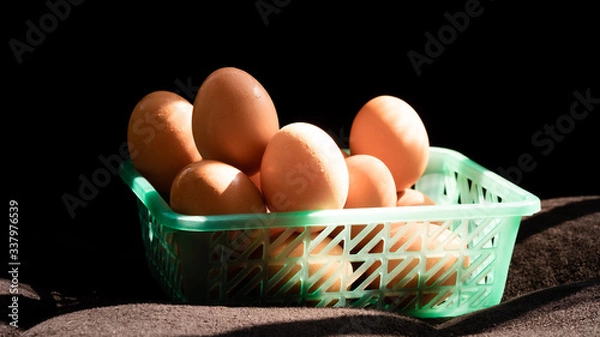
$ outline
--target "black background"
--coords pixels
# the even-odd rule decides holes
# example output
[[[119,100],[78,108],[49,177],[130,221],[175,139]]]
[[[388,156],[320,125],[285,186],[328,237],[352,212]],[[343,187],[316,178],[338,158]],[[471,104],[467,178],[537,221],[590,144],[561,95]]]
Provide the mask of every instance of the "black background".
[[[344,144],[354,115],[367,100],[379,94],[391,94],[407,100],[421,116],[429,132],[431,145],[453,148],[493,171],[517,165],[519,157],[529,152],[537,166],[514,181],[541,198],[598,193],[598,168],[593,161],[598,157],[598,105],[545,154],[531,141],[534,134],[568,115],[576,91],[600,98],[597,15],[593,6],[570,2],[534,4],[504,0],[480,0],[481,15],[470,18],[468,27],[445,47],[443,53],[422,67],[418,77],[406,54],[411,50],[425,54],[426,32],[436,35],[448,22],[443,13],[464,11],[466,1],[424,2],[266,1],[262,3],[282,5],[264,21],[254,1],[205,1],[195,7],[184,1],[108,3],[90,0],[71,6],[69,11],[31,52],[23,52],[20,64],[9,41],[27,42],[28,20],[39,27],[41,18],[52,12],[43,0],[4,4],[5,60],[4,120],[7,198],[19,201],[22,269],[21,280],[36,283],[43,277],[45,285],[60,288],[63,292],[110,293],[116,296],[146,291],[136,285],[147,275],[141,257],[135,200],[118,176],[113,175],[72,218],[61,199],[66,193],[77,198],[82,178],[90,179],[105,167],[99,158],[117,155],[125,140],[129,115],[136,102],[149,92],[160,89],[178,91],[191,101],[194,97],[180,87],[183,82],[197,88],[211,71],[223,66],[235,66],[250,72],[269,92],[277,108],[281,126],[293,121],[309,121],[331,132]]]

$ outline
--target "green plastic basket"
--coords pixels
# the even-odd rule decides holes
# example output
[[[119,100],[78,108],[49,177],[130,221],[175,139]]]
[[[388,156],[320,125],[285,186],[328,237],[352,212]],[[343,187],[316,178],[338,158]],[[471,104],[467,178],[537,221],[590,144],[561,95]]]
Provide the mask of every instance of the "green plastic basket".
[[[404,313],[419,317],[452,317],[496,305],[501,301],[514,245],[522,216],[534,214],[540,209],[540,199],[455,151],[431,146],[428,167],[414,188],[430,196],[437,204],[433,206],[410,206],[398,207],[203,216],[182,215],[172,211],[163,197],[135,170],[130,161],[123,162],[120,175],[137,197],[143,240],[150,269],[165,292],[176,301],[207,305],[264,306],[361,307]],[[399,224],[419,226],[411,238],[403,237],[402,230],[391,230]],[[382,230],[365,245],[363,238],[374,228]],[[354,238],[350,235],[353,226],[364,226],[364,230]],[[422,243],[420,250],[406,249],[415,241]],[[300,246],[302,255],[289,256],[288,252]],[[409,242],[398,249],[391,249],[400,239]],[[270,233],[275,228],[284,228],[277,238]],[[376,252],[371,249],[376,244],[383,248]],[[311,235],[314,227],[325,228]],[[284,250],[279,256],[272,253],[276,250]],[[332,254],[335,244],[338,254]],[[439,243],[433,246],[427,244],[434,241]]]

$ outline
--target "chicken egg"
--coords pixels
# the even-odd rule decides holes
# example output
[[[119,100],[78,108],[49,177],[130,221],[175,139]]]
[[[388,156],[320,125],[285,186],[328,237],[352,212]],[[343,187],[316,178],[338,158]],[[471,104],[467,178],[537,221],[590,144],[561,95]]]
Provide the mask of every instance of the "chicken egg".
[[[295,122],[282,127],[270,140],[265,150],[260,170],[260,178],[262,190],[269,209],[274,212],[285,211],[340,209],[344,207],[348,195],[349,183],[348,169],[342,153],[330,135],[320,128],[312,124],[303,122]]]
[[[214,160],[205,159],[188,165],[181,170],[173,181],[170,196],[170,205],[173,211],[184,214],[195,215],[236,214],[243,213],[266,213],[266,208],[261,194],[249,177],[238,169],[228,164]]]
[[[173,92],[165,91],[154,91],[143,97],[135,106],[130,116],[127,134],[128,145],[132,164],[153,186],[158,191],[165,194],[169,193],[173,179],[184,166],[202,159],[196,147],[192,133],[191,122],[193,106],[187,100]]]
[[[394,207],[396,204],[396,192],[394,180],[388,168],[382,161],[375,157],[363,154],[349,156],[346,160],[349,174],[349,190],[345,208],[372,207]],[[377,226],[370,231],[358,245],[359,248],[370,242],[381,230],[382,226]],[[364,230],[365,225],[353,225],[351,228],[351,238],[354,239],[360,232]],[[341,230],[337,227],[332,234],[335,235]]]
[[[363,154],[348,156],[346,162],[349,174],[349,190],[345,208],[372,207],[392,207],[396,205],[397,198],[395,185],[393,177],[386,165],[380,160],[374,156]]]
[[[390,170],[394,178],[397,191],[411,187],[424,172],[429,158],[429,141],[426,129],[419,115],[409,104],[397,97],[386,95],[382,95],[369,100],[359,111],[355,117],[351,126],[349,141],[351,154],[370,154],[382,160]]]
[[[201,85],[194,101],[192,121],[192,129],[196,145],[203,158],[221,161],[236,167],[250,176],[259,170],[262,157],[266,146],[271,137],[279,130],[279,123],[277,113],[273,102],[270,96],[261,83],[248,73],[240,69],[232,67],[224,67],[216,70],[209,75]]]

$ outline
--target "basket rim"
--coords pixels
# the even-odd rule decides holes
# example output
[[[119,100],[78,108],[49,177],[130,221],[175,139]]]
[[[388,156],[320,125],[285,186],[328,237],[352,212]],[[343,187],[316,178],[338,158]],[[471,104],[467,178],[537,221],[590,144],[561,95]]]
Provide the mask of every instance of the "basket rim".
[[[507,196],[499,203],[485,202],[481,203],[420,206],[384,207],[283,212],[231,214],[223,215],[186,215],[174,212],[159,192],[153,187],[151,183],[136,170],[130,159],[122,162],[119,173],[124,182],[164,227],[175,231],[208,232],[223,230],[233,230],[287,227],[306,227],[315,225],[324,226],[332,224],[355,223],[368,223],[394,221],[437,221],[449,219],[462,219],[532,215],[541,209],[541,203],[538,197],[497,174],[485,168],[457,151],[442,147],[430,146],[430,159],[425,173],[429,172],[433,162],[436,161],[446,169],[458,169],[480,182],[484,182],[491,186],[490,190],[497,191]]]

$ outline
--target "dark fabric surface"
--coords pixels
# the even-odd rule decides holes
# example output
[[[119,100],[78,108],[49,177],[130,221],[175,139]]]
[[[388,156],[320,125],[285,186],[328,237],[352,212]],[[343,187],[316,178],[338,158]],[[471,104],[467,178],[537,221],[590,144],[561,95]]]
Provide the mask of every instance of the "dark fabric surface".
[[[237,308],[181,305],[169,304],[146,273],[134,268],[137,278],[132,281],[113,284],[90,291],[84,287],[71,292],[59,287],[45,286],[43,280],[37,280],[30,285],[20,283],[20,329],[14,329],[9,326],[5,314],[0,332],[4,336],[136,336],[392,336],[600,336],[600,250],[596,247],[600,230],[600,195],[543,200],[542,211],[533,216],[523,219],[515,247],[502,303],[492,308],[450,319],[418,319],[402,315],[362,309],[268,308]],[[2,280],[2,296],[4,309],[9,304],[8,280]],[[126,289],[134,280],[139,286],[135,289]],[[139,263],[139,255],[126,262]],[[81,277],[77,282],[83,282],[86,277]]]
[[[600,334],[600,281],[566,285],[532,293],[509,301],[490,309],[452,319],[443,323],[434,324],[408,317],[389,313],[382,313],[372,310],[325,308],[240,308],[154,304],[129,304],[91,309],[70,313],[44,322],[27,331],[23,336],[76,336],[80,335],[103,336],[110,335],[119,336],[136,335],[159,336],[217,336],[222,337],[245,336],[470,336],[511,336],[515,335],[530,336],[596,336]]]

